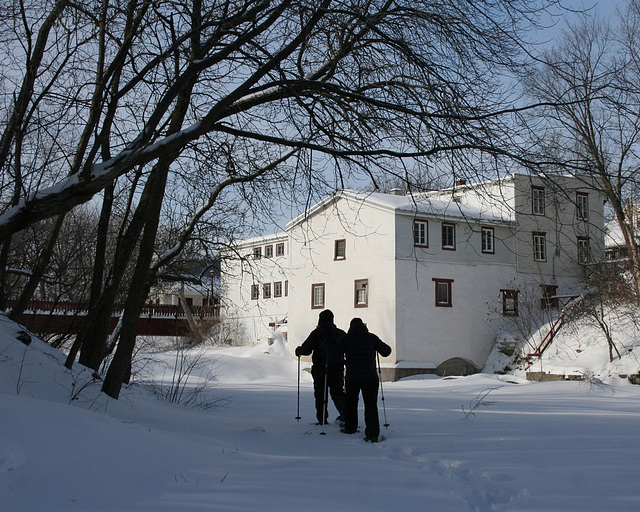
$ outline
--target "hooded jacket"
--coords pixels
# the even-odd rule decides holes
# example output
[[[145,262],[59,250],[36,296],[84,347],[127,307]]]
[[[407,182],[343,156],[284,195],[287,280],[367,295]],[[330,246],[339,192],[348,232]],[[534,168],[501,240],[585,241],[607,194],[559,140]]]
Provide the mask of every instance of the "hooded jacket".
[[[312,354],[312,363],[316,370],[323,370],[326,365],[344,365],[344,358],[338,343],[341,338],[347,334],[344,331],[336,327],[333,323],[333,313],[329,310],[325,310],[320,313],[318,326],[311,332],[306,340],[295,351],[296,356],[308,355]]]
[[[360,318],[354,318],[351,322],[347,335],[341,339],[340,344],[341,349],[345,356],[346,374],[346,380],[352,382],[365,382],[378,380],[376,361],[376,353],[386,357],[391,353],[391,347],[382,341],[374,334],[369,332],[366,326]]]

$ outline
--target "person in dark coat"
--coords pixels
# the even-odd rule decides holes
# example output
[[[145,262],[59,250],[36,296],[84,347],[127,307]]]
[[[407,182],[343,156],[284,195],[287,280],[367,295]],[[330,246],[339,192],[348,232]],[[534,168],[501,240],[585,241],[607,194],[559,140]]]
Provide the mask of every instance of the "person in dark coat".
[[[376,363],[376,353],[386,357],[391,353],[391,347],[382,341],[374,334],[368,331],[366,326],[360,318],[353,318],[346,336],[341,339],[340,346],[345,356],[346,372],[345,384],[346,388],[346,396],[344,416],[344,427],[341,431],[348,434],[356,433],[358,426],[358,406],[359,394],[362,393],[364,407],[365,429],[365,441],[374,442],[379,441],[380,429],[377,401],[379,382]]]
[[[295,355],[299,357],[305,355],[312,355],[312,367],[311,371],[314,384],[314,394],[317,420],[319,424],[328,424],[328,406],[326,398],[329,391],[333,402],[338,412],[338,421],[342,421],[345,403],[344,382],[344,358],[337,341],[347,333],[335,326],[333,313],[327,309],[320,312],[318,325],[309,335],[303,343],[295,349]]]

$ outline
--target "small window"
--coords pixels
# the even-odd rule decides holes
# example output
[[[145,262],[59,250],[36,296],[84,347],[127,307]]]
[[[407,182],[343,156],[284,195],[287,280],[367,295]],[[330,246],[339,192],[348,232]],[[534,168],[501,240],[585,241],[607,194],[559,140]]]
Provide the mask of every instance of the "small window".
[[[263,298],[271,298],[271,284],[269,283],[263,285]]]
[[[494,237],[494,228],[488,227],[482,227],[481,231],[482,241],[482,253],[491,254],[495,254]]]
[[[591,262],[590,239],[587,237],[578,237],[577,241],[578,257],[578,262],[581,264],[585,264]]]
[[[452,286],[453,280],[449,279],[440,279],[434,278],[433,280],[435,284],[435,307],[452,307]]]
[[[276,252],[276,256],[283,256],[285,253],[285,247],[284,243],[277,243],[275,247]]]
[[[275,282],[273,286],[273,289],[274,297],[281,297],[282,295],[282,282]]]
[[[259,286],[256,284],[255,284],[251,286],[251,299],[254,300],[258,300],[259,296]]]
[[[588,194],[579,192],[576,195],[576,204],[577,218],[580,220],[589,220],[589,215]]]
[[[312,284],[312,309],[323,309],[325,302],[325,286],[323,282],[319,284]]]
[[[288,297],[288,293],[289,289],[288,281],[289,280],[285,281],[285,286],[284,293],[285,297]]]
[[[541,285],[542,296],[541,303],[541,307],[544,309],[558,309],[557,285]]]
[[[533,233],[533,241],[534,261],[546,261],[547,257],[546,242],[546,233]]]
[[[413,224],[414,240],[414,245],[421,247],[428,247],[428,222],[426,221],[414,220]]]
[[[532,189],[532,211],[534,215],[545,215],[545,187],[533,186]]]
[[[442,250],[455,250],[455,224],[443,223],[442,226]]]
[[[267,245],[269,246],[265,246],[265,258],[272,258],[273,256],[273,245]]]
[[[334,246],[334,260],[344,260],[346,257],[346,240],[342,239],[340,240],[336,240]]]
[[[253,258],[256,259],[261,259],[262,255],[262,248],[260,247],[255,247],[253,250]]]
[[[368,279],[364,279],[360,280],[355,280],[355,292],[354,307],[358,308],[367,307],[368,305]]]
[[[502,299],[502,312],[504,316],[518,316],[518,290],[501,289]]]

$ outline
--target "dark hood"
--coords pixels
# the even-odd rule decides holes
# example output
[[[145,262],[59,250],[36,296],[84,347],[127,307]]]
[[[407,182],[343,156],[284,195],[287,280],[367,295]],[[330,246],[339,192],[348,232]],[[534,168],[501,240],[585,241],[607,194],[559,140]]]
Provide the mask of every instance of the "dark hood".
[[[319,317],[318,325],[329,324],[333,324],[334,318],[332,311],[327,309],[320,312]]]
[[[365,334],[369,332],[367,328],[361,318],[355,318],[351,320],[349,329],[348,334]]]

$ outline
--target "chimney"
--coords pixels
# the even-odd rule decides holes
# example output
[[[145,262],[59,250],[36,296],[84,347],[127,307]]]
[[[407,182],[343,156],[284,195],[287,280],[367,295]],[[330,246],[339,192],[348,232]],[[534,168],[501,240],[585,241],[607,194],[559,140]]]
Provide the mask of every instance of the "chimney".
[[[458,186],[462,186],[466,185],[466,179],[460,178],[456,180],[455,185]]]

